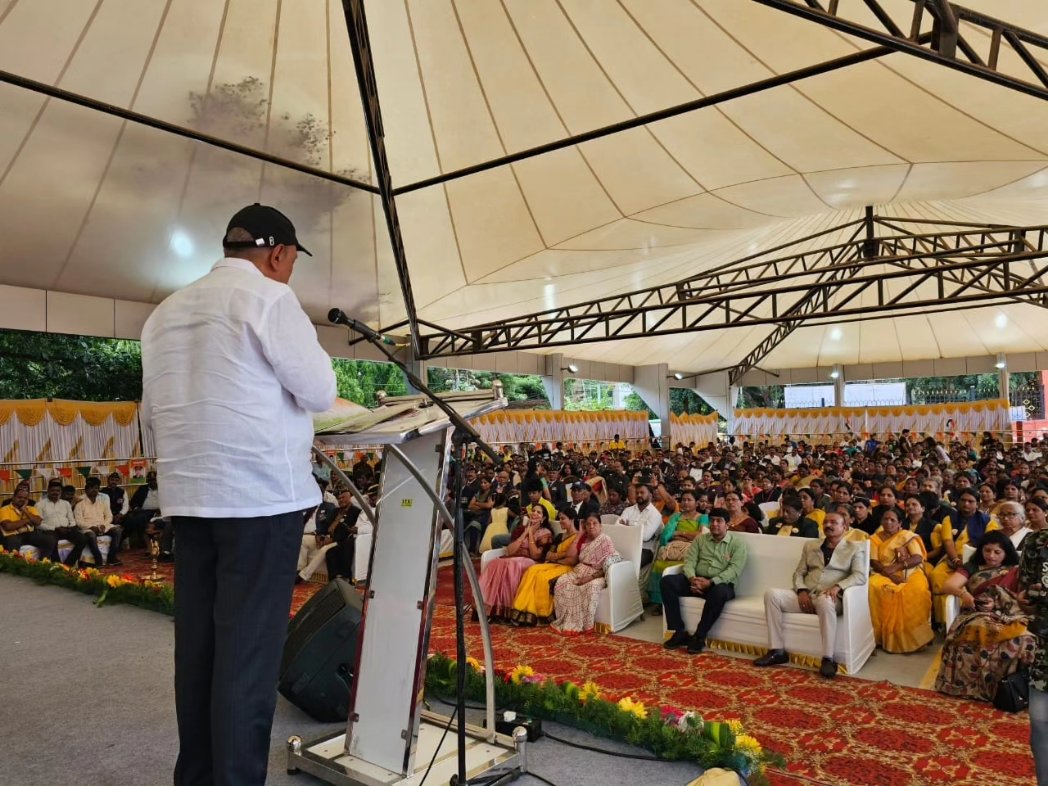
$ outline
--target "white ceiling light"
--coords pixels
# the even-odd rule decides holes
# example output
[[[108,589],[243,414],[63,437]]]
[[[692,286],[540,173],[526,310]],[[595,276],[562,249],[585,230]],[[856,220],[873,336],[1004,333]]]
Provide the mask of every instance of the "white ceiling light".
[[[840,341],[843,335],[842,330],[838,327],[833,327],[830,332],[830,339],[834,341]]]
[[[177,229],[172,232],[170,240],[170,248],[177,254],[182,257],[189,257],[193,254],[195,246],[187,233],[181,229]]]
[[[1003,353],[998,353],[996,360],[995,367],[1000,370],[1004,370],[1007,366],[1006,355]]]
[[[1008,317],[1004,314],[998,314],[995,319],[995,324],[998,329],[1002,329],[1006,327],[1008,323]]]
[[[568,366],[560,368],[563,371],[568,371],[573,374],[579,372],[579,367],[575,364],[569,364]]]

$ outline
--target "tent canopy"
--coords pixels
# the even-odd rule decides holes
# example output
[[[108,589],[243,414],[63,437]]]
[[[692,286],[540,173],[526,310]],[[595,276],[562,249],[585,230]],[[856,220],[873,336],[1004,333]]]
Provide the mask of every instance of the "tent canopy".
[[[684,279],[858,218],[872,204],[879,215],[922,220],[1035,225],[1048,222],[1048,102],[908,55],[892,54],[397,196],[396,202],[418,318],[452,329],[486,323]],[[738,0],[386,0],[365,3],[391,181],[396,188],[867,49],[872,44],[754,2]],[[0,284],[153,303],[206,272],[221,252],[219,241],[229,216],[244,204],[259,200],[287,211],[315,256],[300,259],[292,285],[318,324],[333,305],[378,327],[405,319],[405,308],[380,196],[42,94],[7,82],[0,86],[0,237]],[[348,179],[377,184],[342,3],[330,0],[0,0],[0,70]],[[770,368],[885,362],[1048,350],[1048,322],[1040,305],[1003,301],[950,311],[799,327],[760,362]],[[775,328],[756,325],[579,345],[570,354],[583,359],[637,365],[659,362],[691,372],[736,365]],[[1041,0],[967,0],[970,7],[1048,35],[1048,5]],[[909,14],[910,0],[881,0],[886,8]],[[985,46],[989,35],[976,28],[970,38]],[[843,241],[842,231],[818,242]]]

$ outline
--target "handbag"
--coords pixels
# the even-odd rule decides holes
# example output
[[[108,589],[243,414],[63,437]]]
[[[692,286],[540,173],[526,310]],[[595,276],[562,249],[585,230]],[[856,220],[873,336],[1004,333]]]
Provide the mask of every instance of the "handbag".
[[[691,545],[691,541],[673,541],[659,549],[656,559],[664,561],[669,561],[674,562],[683,561]]]
[[[1029,674],[1026,668],[1021,668],[1001,679],[998,683],[994,697],[993,704],[996,709],[1006,712],[1014,713],[1026,710],[1029,704]]]

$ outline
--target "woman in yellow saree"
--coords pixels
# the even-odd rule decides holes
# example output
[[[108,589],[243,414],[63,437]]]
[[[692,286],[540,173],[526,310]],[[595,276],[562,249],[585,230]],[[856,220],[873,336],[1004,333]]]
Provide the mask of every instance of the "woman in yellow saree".
[[[881,520],[881,529],[871,539],[870,611],[876,641],[886,652],[905,653],[917,651],[931,642],[933,637],[930,621],[932,603],[928,579],[921,567],[925,552],[920,536],[901,528],[900,515],[894,508],[884,510]]]
[[[547,552],[546,561],[532,566],[526,570],[522,577],[509,614],[510,622],[515,625],[528,626],[548,624],[552,620],[554,608],[552,590],[553,582],[560,576],[572,570],[577,561],[577,547],[579,532],[574,516],[575,511],[569,503],[559,509],[558,519],[563,535],[559,544]]]

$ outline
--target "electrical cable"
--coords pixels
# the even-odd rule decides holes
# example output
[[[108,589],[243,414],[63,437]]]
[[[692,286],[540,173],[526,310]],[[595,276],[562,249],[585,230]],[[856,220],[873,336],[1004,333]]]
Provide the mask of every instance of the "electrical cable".
[[[556,736],[544,730],[544,736],[555,742],[579,749],[615,757],[647,761],[667,762],[668,760],[656,756],[636,754],[615,751],[587,745],[570,741]]]
[[[448,720],[440,740],[434,751],[433,755],[422,778],[419,782],[419,786],[423,786],[434,764],[438,754],[456,717],[457,707],[452,713]]]

